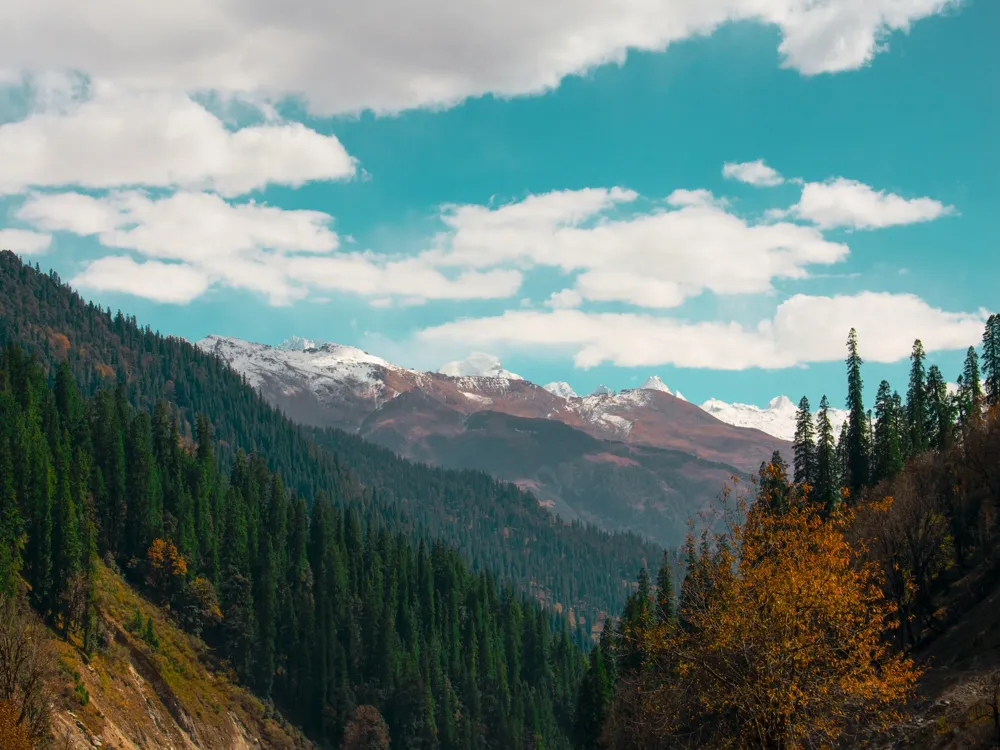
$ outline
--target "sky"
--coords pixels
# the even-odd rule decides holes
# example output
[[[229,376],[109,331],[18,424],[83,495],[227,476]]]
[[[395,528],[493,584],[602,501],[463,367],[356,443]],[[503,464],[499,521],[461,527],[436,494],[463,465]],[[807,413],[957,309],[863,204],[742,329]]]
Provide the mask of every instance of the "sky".
[[[498,355],[508,369],[539,383],[567,381],[578,391],[634,387],[654,373],[694,402],[712,398],[764,405],[777,394],[843,402],[845,341],[850,327],[858,329],[870,399],[882,377],[904,391],[908,354],[917,336],[950,381],[958,375],[968,346],[979,342],[987,314],[1000,309],[1000,48],[1000,3],[989,0],[545,0],[330,3],[322,0],[177,0],[173,3],[39,0],[0,6],[0,246],[56,272],[89,299],[194,342],[211,333],[273,344],[294,335],[358,346],[402,365],[428,370],[477,351]]]

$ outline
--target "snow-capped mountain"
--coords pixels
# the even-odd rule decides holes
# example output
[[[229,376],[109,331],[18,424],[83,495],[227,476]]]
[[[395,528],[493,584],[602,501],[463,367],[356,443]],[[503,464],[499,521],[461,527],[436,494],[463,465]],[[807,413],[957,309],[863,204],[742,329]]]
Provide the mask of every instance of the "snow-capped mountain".
[[[479,377],[502,378],[510,380],[524,380],[520,376],[503,368],[499,358],[487,353],[476,352],[461,360],[446,363],[437,371],[441,374],[451,377]]]
[[[779,420],[744,418],[735,425],[763,428],[765,433],[733,430],[731,413],[740,408],[704,410],[685,401],[653,375],[642,387],[617,392],[603,385],[582,398],[564,381],[541,387],[505,369],[497,357],[481,352],[441,367],[439,372],[423,372],[402,367],[358,348],[294,337],[276,347],[217,336],[208,336],[196,345],[224,359],[288,417],[305,424],[336,427],[374,437],[404,453],[403,445],[439,430],[454,431],[470,415],[486,410],[521,418],[555,420],[599,438],[681,451],[705,459],[740,467],[754,467],[775,448],[787,450],[771,431]]]
[[[716,399],[709,399],[700,406],[703,410],[722,421],[735,426],[755,428],[781,439],[791,441],[795,434],[797,406],[784,395],[772,398],[766,408],[761,408],[755,405],[739,403],[729,403]],[[830,408],[829,413],[835,436],[839,435],[841,427],[847,418],[847,410]]]
[[[579,396],[572,387],[566,381],[558,381],[549,383],[543,386],[543,389],[556,396],[563,399],[577,398]]]
[[[683,401],[688,401],[679,391],[673,391],[662,381],[658,375],[651,375],[638,390],[652,390],[667,393],[676,397]]]

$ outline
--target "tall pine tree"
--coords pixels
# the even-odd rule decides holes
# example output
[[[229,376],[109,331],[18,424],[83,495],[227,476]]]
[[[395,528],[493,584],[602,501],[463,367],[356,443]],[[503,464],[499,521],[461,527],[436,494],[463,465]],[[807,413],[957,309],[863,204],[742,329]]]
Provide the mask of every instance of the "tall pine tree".
[[[983,369],[985,397],[988,404],[992,406],[1000,404],[1000,314],[993,314],[989,316],[983,336],[982,371]]]
[[[868,483],[869,465],[869,448],[867,438],[867,417],[863,403],[863,384],[861,372],[863,361],[859,353],[856,329],[851,328],[847,342],[848,356],[846,360],[848,381],[847,408],[848,412],[845,453],[846,485],[851,490],[851,497],[856,499],[861,489]]]
[[[803,396],[800,400],[796,417],[796,428],[792,447],[794,456],[794,469],[793,480],[797,485],[808,484],[814,491],[817,478],[817,461],[814,424],[807,396]]]
[[[899,436],[900,419],[892,391],[888,382],[884,379],[879,386],[875,404],[875,419],[873,453],[872,480],[873,484],[896,475],[903,467],[903,457]]]
[[[945,380],[937,365],[932,365],[928,371],[927,384],[927,401],[928,423],[927,432],[929,439],[930,447],[937,450],[946,450],[952,443],[955,418],[952,400],[948,392]]]
[[[829,512],[835,507],[839,497],[839,474],[837,465],[836,439],[830,418],[828,397],[823,394],[817,416],[816,483],[816,487],[812,497]]]
[[[921,341],[917,339],[913,344],[906,408],[908,431],[909,438],[908,442],[909,456],[914,456],[926,450],[930,443],[928,432],[929,419],[928,414],[925,362],[925,352]]]

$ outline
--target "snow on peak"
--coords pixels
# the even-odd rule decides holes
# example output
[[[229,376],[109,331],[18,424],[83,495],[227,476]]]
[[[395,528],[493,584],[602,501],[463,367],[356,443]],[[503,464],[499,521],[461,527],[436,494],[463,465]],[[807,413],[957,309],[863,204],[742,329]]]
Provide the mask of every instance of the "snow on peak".
[[[450,377],[484,377],[501,378],[509,380],[522,380],[521,376],[504,369],[498,357],[488,353],[476,352],[463,359],[447,363],[438,370],[439,373]]]
[[[576,398],[577,394],[571,386],[566,381],[550,382],[542,387],[553,395],[564,399]]]
[[[315,341],[293,335],[288,339],[279,344],[276,348],[287,351],[304,351],[312,349],[317,349],[323,346],[324,342]]]
[[[598,396],[613,395],[614,391],[605,385],[604,384],[600,384],[591,392],[590,396]]]
[[[792,441],[795,433],[797,406],[787,396],[782,395],[771,399],[767,407],[763,409],[753,404],[729,403],[716,399],[710,399],[701,404],[702,409],[721,421],[736,426],[757,429],[783,440]],[[832,408],[828,411],[835,434],[839,434],[840,426],[846,421],[847,411]]]
[[[688,400],[683,395],[680,391],[676,391],[673,395],[678,399],[682,401],[687,402]]]
[[[770,410],[779,410],[786,411],[789,409],[793,409],[797,411],[797,408],[789,398],[783,395],[779,395],[770,400],[767,408]]]
[[[651,375],[640,388],[640,390],[652,390],[659,391],[673,395],[671,390],[668,387],[657,375]]]

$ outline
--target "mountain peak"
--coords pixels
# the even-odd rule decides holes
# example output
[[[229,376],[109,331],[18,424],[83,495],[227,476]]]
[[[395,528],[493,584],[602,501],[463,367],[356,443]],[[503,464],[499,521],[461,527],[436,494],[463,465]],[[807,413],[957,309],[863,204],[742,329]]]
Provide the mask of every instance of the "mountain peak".
[[[447,363],[438,370],[439,373],[450,377],[486,377],[501,378],[511,380],[522,380],[522,377],[503,368],[500,359],[494,355],[481,352],[475,352],[463,359]]]
[[[672,391],[668,387],[657,375],[651,375],[640,388],[640,390],[652,390],[664,392],[672,395]]]
[[[779,410],[791,408],[796,408],[792,401],[787,397],[783,395],[779,395],[770,400],[767,408],[770,410]]]
[[[600,384],[592,391],[590,395],[593,396],[614,395],[614,391],[610,388],[604,384]]]
[[[313,349],[317,349],[323,346],[324,342],[315,341],[294,335],[281,343],[276,348],[287,351],[303,351]]]
[[[565,399],[576,398],[577,394],[571,386],[566,381],[550,382],[543,386],[544,390],[558,397]]]

